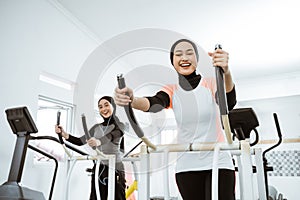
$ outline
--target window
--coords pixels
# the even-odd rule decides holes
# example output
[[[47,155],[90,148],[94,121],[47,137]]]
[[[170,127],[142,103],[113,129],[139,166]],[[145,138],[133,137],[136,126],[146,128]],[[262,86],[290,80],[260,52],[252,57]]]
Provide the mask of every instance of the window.
[[[57,138],[59,137],[54,131],[54,127],[57,122],[57,114],[59,110],[61,113],[60,119],[60,123],[66,132],[73,132],[74,105],[68,103],[53,99],[43,96],[39,96],[37,118],[36,123],[39,131],[36,136],[51,136]],[[65,157],[65,151],[59,143],[49,140],[35,140],[35,146],[48,153],[54,156],[58,161],[63,161]],[[48,158],[36,152],[35,157],[35,161],[48,161]]]

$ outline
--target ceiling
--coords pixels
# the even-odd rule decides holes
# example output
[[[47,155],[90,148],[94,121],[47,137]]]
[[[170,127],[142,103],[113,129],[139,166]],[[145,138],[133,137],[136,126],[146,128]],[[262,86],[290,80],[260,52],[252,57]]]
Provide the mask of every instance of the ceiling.
[[[230,55],[230,66],[236,79],[239,79],[285,73],[291,73],[300,70],[300,57],[298,52],[300,45],[300,28],[299,24],[300,14],[299,10],[300,4],[299,0],[269,0],[263,1],[257,0],[247,1],[231,0],[221,1],[201,0],[197,1],[189,0],[185,1],[177,0],[116,0],[112,1],[96,0],[83,1],[81,0],[57,0],[58,3],[83,25],[97,39],[99,43],[106,41],[116,36],[133,30],[151,28],[165,30],[170,30],[186,36],[198,43],[204,50],[211,51],[216,43],[221,43],[224,50],[228,51]]]

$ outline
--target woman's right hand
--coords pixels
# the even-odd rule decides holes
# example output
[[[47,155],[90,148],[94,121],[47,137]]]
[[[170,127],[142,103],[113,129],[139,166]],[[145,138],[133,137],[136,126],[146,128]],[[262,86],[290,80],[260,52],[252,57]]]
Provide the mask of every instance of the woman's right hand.
[[[131,89],[127,87],[126,87],[122,89],[120,89],[117,87],[116,89],[115,87],[114,99],[116,104],[120,106],[124,106],[129,104],[129,103],[133,101],[133,97],[134,98],[132,89]]]
[[[64,131],[63,127],[59,125],[55,125],[55,132],[58,134],[62,134],[60,135],[66,139],[68,139],[69,134]]]

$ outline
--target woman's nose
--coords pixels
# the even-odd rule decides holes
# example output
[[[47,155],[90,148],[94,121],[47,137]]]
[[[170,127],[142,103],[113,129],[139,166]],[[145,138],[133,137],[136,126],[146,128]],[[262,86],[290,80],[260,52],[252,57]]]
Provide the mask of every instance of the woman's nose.
[[[184,53],[181,57],[181,60],[187,60],[187,58],[185,54]]]

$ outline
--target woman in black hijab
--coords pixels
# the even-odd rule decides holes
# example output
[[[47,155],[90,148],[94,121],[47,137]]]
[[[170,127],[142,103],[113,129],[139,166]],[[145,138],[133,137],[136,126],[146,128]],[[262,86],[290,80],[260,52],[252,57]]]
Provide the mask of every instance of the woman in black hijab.
[[[84,134],[82,137],[76,137],[64,131],[61,126],[56,126],[55,130],[57,134],[61,134],[67,141],[76,145],[82,145],[87,144],[92,147],[96,147],[105,154],[114,154],[116,157],[115,192],[115,200],[125,200],[125,179],[124,166],[121,159],[124,152],[124,143],[123,139],[124,131],[124,124],[120,122],[117,116],[115,115],[116,111],[116,105],[112,97],[108,96],[104,96],[98,100],[98,105],[99,113],[103,119],[103,122],[99,124],[95,124],[89,131],[91,138],[87,141]],[[101,199],[107,199],[108,191],[108,161],[101,161],[98,178],[99,182],[99,187]],[[96,200],[95,179],[95,163],[92,171],[92,175],[90,200]]]

